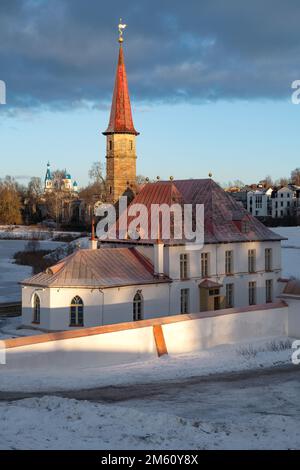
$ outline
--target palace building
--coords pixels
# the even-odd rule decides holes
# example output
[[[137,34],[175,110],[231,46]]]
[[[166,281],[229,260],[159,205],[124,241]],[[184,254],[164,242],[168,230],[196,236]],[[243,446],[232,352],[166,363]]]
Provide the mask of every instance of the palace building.
[[[137,193],[136,174],[136,138],[138,134],[133,123],[121,36],[116,77],[109,124],[104,134],[106,138],[107,184],[107,201],[116,204],[121,195],[131,193],[134,198],[128,208],[135,203],[144,205],[151,215],[152,204],[170,207],[175,203],[181,206],[189,203],[193,208],[198,204],[204,205],[204,243],[200,250],[190,250],[185,239],[175,240],[172,234],[166,239],[159,231],[154,239],[144,239],[129,236],[108,241],[97,241],[93,234],[90,249],[80,249],[51,268],[22,282],[22,312],[24,325],[48,331],[75,329],[79,327],[90,327],[186,313],[209,312],[222,309],[244,308],[255,305],[271,304],[282,291],[281,272],[281,238],[262,224],[211,179],[175,180],[146,183]]]

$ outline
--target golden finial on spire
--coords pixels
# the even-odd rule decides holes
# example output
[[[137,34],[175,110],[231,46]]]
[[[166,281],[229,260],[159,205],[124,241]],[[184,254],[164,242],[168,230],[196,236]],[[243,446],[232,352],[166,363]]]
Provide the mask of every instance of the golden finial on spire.
[[[127,26],[126,24],[122,23],[122,18],[120,18],[120,22],[118,26],[119,32],[119,43],[123,43],[123,31]]]

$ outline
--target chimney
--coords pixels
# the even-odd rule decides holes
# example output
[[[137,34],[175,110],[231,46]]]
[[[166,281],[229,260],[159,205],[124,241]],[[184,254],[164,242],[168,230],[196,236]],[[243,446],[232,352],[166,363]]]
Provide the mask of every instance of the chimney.
[[[159,238],[153,246],[154,250],[154,275],[158,277],[160,277],[164,275],[164,244]]]
[[[92,232],[90,241],[89,246],[90,244],[90,249],[95,250],[97,250],[98,246],[98,241],[95,236],[95,225],[94,227],[95,221],[93,216],[92,221]]]

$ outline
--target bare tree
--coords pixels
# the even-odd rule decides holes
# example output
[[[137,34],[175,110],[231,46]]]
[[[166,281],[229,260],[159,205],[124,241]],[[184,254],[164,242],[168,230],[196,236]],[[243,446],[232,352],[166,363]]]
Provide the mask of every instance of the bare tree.
[[[259,182],[260,184],[264,186],[264,188],[268,189],[274,186],[274,183],[272,177],[269,175],[267,175],[264,179]]]
[[[105,180],[103,176],[103,166],[101,162],[94,162],[92,165],[92,166],[89,171],[89,177],[93,184],[94,183],[101,183],[105,185]]]
[[[233,185],[235,187],[240,189],[244,187],[245,185],[242,180],[236,179],[238,180],[234,180]]]
[[[41,178],[37,177],[32,177],[28,185],[28,189],[27,190],[28,196],[32,201],[37,202],[41,197],[43,193],[43,189],[41,181]]]
[[[18,224],[22,223],[21,210],[21,203],[17,185],[13,178],[8,176],[0,182],[0,223],[9,224]]]
[[[295,185],[300,186],[300,168],[295,168],[291,173],[291,183]]]
[[[281,177],[280,179],[276,180],[276,186],[284,187],[288,186],[288,185],[290,182],[289,178],[285,177]]]

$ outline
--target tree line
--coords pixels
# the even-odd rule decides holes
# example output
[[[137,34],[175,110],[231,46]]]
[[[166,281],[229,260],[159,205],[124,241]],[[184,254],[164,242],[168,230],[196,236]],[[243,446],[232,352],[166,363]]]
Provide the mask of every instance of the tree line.
[[[258,182],[266,188],[277,187],[284,187],[290,185],[300,186],[300,168],[295,168],[291,173],[289,177],[281,177],[275,181],[269,174],[263,179]],[[232,181],[234,182],[230,181],[221,186],[226,189],[235,187],[241,189],[247,186],[243,181],[239,180]]]
[[[50,192],[45,192],[43,182],[40,177],[32,177],[27,186],[19,184],[14,178],[10,176],[0,179],[0,224],[7,225],[17,225],[23,223],[37,223],[42,221],[45,217],[55,220],[59,219],[62,209],[63,203],[77,198],[84,201],[88,205],[92,206],[95,202],[100,201],[105,202],[106,192],[106,183],[102,164],[99,162],[94,162],[88,172],[89,182],[85,187],[82,187],[76,196],[71,192],[64,191],[60,184],[64,176],[65,172],[58,169],[52,172],[52,178],[55,184],[55,190]],[[142,176],[137,176],[138,183],[146,182],[146,178]],[[43,216],[38,210],[43,205]],[[30,208],[30,214],[27,213]]]

